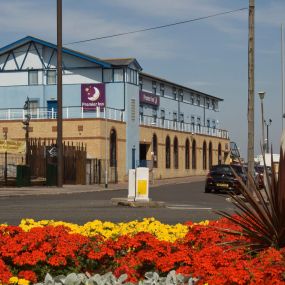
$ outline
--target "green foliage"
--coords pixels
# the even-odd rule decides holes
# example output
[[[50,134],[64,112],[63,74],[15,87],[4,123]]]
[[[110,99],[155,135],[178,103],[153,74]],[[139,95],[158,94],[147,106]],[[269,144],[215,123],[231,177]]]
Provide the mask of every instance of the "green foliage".
[[[224,211],[218,211],[217,213],[227,218],[242,228],[242,232],[236,232],[229,230],[225,231],[236,236],[242,234],[248,239],[248,242],[234,242],[238,246],[249,246],[251,250],[258,251],[269,247],[273,247],[279,249],[285,247],[285,132],[280,149],[279,174],[277,175],[274,167],[272,167],[272,173],[271,175],[266,167],[265,178],[266,181],[264,190],[259,190],[251,174],[248,175],[248,182],[246,186],[236,174],[236,178],[241,182],[241,196],[230,194],[234,204],[240,211],[235,211],[236,215],[232,216]],[[271,153],[271,161],[273,166],[273,157]]]

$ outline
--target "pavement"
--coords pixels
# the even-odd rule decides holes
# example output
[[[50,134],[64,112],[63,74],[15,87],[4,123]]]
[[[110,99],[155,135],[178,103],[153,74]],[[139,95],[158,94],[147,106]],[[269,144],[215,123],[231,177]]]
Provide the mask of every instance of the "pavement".
[[[117,190],[128,189],[128,182],[122,182],[115,184],[108,184],[108,187],[106,189],[104,184],[80,185],[65,185],[61,188],[53,186],[52,187],[48,186],[41,186],[19,187],[4,187],[0,188],[0,197],[6,197],[40,195],[51,195],[66,194],[81,193],[101,191],[112,191]],[[190,176],[188,177],[178,178],[166,179],[150,181],[150,188],[157,187],[169,184],[171,185],[187,183],[196,182],[200,182],[205,180],[205,176]]]

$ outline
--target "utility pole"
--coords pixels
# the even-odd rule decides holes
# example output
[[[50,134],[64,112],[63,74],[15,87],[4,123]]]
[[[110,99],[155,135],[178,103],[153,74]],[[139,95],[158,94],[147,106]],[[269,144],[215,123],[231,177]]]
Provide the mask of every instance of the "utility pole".
[[[57,119],[57,187],[62,187],[63,185],[63,158],[62,135],[62,0],[57,0],[57,102],[58,106]]]
[[[254,24],[255,4],[255,0],[249,0],[249,23],[248,46],[248,148],[247,152],[248,160],[248,173],[252,175],[254,174]]]
[[[285,115],[284,106],[284,95],[285,91],[284,84],[284,39],[283,24],[281,24],[281,75],[282,93],[282,101],[281,99],[282,105],[282,131],[283,133],[284,125],[284,113]]]

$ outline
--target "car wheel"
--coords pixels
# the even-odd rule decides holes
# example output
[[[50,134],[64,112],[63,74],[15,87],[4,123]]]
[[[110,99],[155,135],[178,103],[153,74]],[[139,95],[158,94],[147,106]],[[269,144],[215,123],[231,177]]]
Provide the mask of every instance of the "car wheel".
[[[205,193],[210,193],[211,191],[211,189],[207,188],[205,188]]]

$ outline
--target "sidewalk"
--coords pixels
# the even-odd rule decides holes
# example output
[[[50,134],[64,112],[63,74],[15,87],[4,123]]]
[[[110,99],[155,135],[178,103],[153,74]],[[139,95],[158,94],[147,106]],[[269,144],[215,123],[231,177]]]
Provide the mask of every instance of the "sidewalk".
[[[63,194],[82,193],[86,192],[107,191],[120,190],[124,189],[128,189],[128,182],[121,182],[116,184],[108,184],[108,188],[105,188],[104,184],[98,185],[99,184],[87,185],[65,185],[61,188],[53,187],[42,186],[24,187],[6,187],[0,188],[0,197],[24,196],[31,195],[54,195]],[[205,180],[205,176],[189,176],[191,177],[175,178],[169,179],[155,180],[154,183],[150,183],[150,188],[157,187],[169,184],[170,185],[195,182],[200,182]]]

